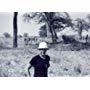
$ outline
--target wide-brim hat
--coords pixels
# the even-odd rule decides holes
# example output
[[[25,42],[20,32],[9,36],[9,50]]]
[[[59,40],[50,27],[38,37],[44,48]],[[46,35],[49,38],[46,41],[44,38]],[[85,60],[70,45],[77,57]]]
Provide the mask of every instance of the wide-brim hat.
[[[40,49],[44,49],[48,50],[49,48],[46,42],[40,42],[38,47],[39,51]]]

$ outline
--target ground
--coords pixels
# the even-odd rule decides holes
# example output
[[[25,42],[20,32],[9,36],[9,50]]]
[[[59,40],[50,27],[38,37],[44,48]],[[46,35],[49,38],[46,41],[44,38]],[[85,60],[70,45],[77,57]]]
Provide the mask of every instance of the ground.
[[[48,72],[49,74],[48,75],[49,77],[64,76],[85,76],[90,75],[90,51],[86,49],[81,49],[81,50],[77,48],[76,48],[72,50],[72,47],[74,47],[70,44],[66,44],[61,43],[53,45],[49,48],[51,49],[46,53],[51,57],[50,60],[50,66]],[[9,47],[3,48],[1,48],[0,51],[0,76],[11,77],[27,77],[28,75],[27,68],[29,64],[29,62],[33,56],[38,54],[40,52],[37,49],[37,45],[30,45],[26,46],[22,43],[19,43],[19,44],[18,48],[14,49],[10,46],[12,46],[12,42],[10,45],[9,41],[12,41],[9,39],[5,39],[7,44],[6,45]],[[9,43],[9,45],[8,44]]]

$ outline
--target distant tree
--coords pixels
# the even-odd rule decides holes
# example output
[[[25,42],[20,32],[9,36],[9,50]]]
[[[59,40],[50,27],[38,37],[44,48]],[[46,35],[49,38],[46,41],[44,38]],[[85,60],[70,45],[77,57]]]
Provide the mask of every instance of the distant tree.
[[[24,37],[28,37],[29,36],[28,33],[24,33],[23,36]]]
[[[77,25],[76,26],[78,30],[78,33],[81,40],[82,38],[82,31],[85,30],[87,31],[89,27],[88,23],[83,19],[79,18],[77,18],[76,21],[77,21]]]
[[[8,32],[4,32],[6,33],[3,33],[4,37],[6,38],[10,38],[11,36]]]
[[[90,24],[90,13],[89,15],[88,13],[87,18],[89,21]]]
[[[25,33],[23,34],[24,40],[25,45],[28,45],[30,40],[28,33]]]
[[[88,27],[90,30],[90,14],[88,14],[86,18],[88,19]]]
[[[69,14],[65,12],[63,16],[63,13],[61,16],[61,13],[57,12],[37,12],[33,13],[27,13],[23,15],[25,23],[26,22],[28,21],[29,23],[31,19],[37,20],[35,21],[39,23],[37,24],[44,23],[48,26],[48,29],[51,34],[52,39],[53,43],[56,43],[57,41],[57,37],[56,28],[60,28],[65,26],[61,25],[61,21],[63,25],[64,23],[66,28],[66,26],[68,26],[73,25],[71,23],[71,19],[69,18]],[[57,24],[54,23],[58,22],[57,23]]]
[[[40,37],[47,37],[46,25],[42,25],[44,26],[41,26],[39,33]]]
[[[18,12],[14,12],[13,23],[13,47],[16,48],[17,46],[17,35],[18,29],[17,22],[17,18]]]
[[[18,38],[22,38],[23,36],[22,35],[18,35]]]

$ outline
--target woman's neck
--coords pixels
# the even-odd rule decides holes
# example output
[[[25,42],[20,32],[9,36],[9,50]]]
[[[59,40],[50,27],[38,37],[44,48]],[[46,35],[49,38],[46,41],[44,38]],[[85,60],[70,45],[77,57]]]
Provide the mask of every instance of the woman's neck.
[[[40,54],[39,56],[44,59],[46,58],[46,55],[42,55]]]

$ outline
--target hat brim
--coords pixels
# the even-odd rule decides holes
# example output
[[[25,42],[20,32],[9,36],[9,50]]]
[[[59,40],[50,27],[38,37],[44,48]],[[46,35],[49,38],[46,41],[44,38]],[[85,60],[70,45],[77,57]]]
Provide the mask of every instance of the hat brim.
[[[49,48],[38,48],[38,50],[49,50]]]

